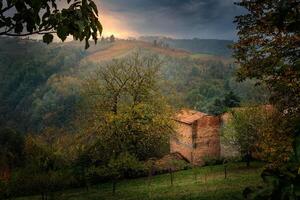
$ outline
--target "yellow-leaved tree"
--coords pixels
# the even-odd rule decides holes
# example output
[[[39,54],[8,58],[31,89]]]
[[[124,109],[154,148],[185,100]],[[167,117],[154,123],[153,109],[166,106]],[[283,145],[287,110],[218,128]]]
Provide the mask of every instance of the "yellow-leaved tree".
[[[104,163],[112,158],[116,158],[122,153],[127,152],[135,156],[139,160],[145,160],[151,157],[159,157],[168,150],[168,142],[169,136],[173,131],[173,123],[171,119],[172,114],[172,110],[161,93],[159,86],[161,61],[158,56],[140,52],[135,52],[125,58],[113,60],[105,65],[99,67],[96,71],[83,85],[83,100],[81,116],[83,117],[80,125],[85,136],[95,142],[95,148],[102,151],[101,156]]]

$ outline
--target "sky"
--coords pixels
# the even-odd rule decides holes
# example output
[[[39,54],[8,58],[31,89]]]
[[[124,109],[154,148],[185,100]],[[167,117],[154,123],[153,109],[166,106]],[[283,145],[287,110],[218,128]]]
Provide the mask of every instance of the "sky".
[[[122,38],[145,36],[164,36],[176,38],[195,38],[195,37],[203,39],[227,39],[232,40],[236,39],[235,23],[233,23],[234,17],[241,14],[245,11],[238,6],[234,5],[235,0],[95,0],[98,6],[100,20],[104,28],[103,35],[106,36],[113,34],[117,37]]]

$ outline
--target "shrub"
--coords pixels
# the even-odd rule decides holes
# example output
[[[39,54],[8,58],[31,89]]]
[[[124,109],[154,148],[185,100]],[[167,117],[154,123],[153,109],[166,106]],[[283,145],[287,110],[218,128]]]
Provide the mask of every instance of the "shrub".
[[[208,166],[219,165],[224,164],[226,161],[227,160],[223,157],[206,156],[205,156],[203,159],[204,165],[204,166]]]
[[[7,183],[1,180],[0,181],[0,199],[7,199]]]
[[[9,197],[13,197],[33,195],[42,195],[43,197],[47,197],[55,192],[60,191],[74,187],[76,184],[76,180],[72,177],[70,172],[64,171],[52,171],[41,173],[37,173],[31,172],[27,170],[21,170],[14,174],[13,174],[12,178],[8,184],[7,191]]]
[[[283,200],[287,199],[292,200],[296,200],[300,198],[299,189],[300,191],[300,175],[298,171],[298,164],[290,164],[280,168],[274,169],[270,168],[263,171],[261,176],[265,184],[261,186],[255,187],[249,187],[244,190],[243,195],[246,199],[253,200],[257,200],[274,199]]]

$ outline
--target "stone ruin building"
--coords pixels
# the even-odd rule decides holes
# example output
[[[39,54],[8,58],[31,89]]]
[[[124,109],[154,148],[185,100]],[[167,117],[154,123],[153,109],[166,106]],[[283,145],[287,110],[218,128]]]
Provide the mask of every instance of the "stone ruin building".
[[[191,163],[197,165],[203,165],[206,158],[219,158],[221,153],[220,136],[221,118],[216,116],[212,116],[204,113],[192,110],[182,110],[176,115],[174,119],[177,123],[176,132],[170,139],[170,153],[179,153]]]

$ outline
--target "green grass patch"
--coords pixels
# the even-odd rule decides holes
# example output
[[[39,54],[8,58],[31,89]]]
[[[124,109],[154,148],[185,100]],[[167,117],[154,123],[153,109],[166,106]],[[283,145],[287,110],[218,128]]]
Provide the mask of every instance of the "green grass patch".
[[[200,167],[188,170],[177,172],[173,174],[173,187],[171,184],[171,179],[169,174],[154,176],[150,179],[148,177],[130,180],[123,180],[118,182],[115,195],[112,194],[112,184],[110,183],[101,184],[91,187],[89,190],[83,189],[70,190],[55,194],[54,199],[69,200],[135,200],[207,200],[223,199],[222,200],[242,199],[242,192],[245,187],[258,185],[262,183],[260,177],[263,165],[260,163],[252,163],[251,168],[246,168],[244,163],[233,163],[228,164],[227,173],[227,179],[224,178],[224,166],[220,165],[216,166],[212,166]],[[17,200],[36,200],[42,198],[39,196],[33,197],[20,198]]]

